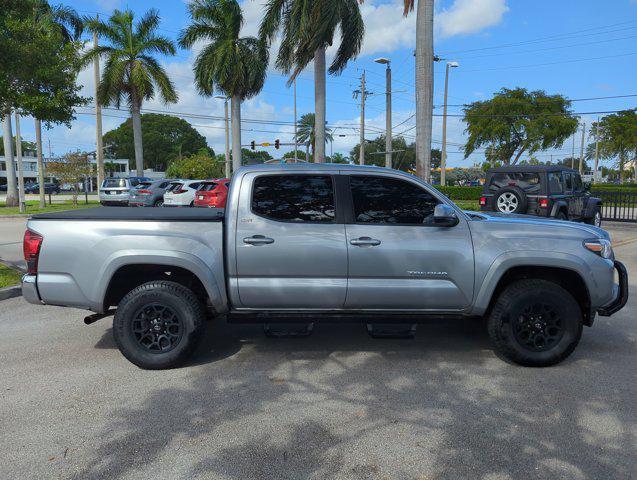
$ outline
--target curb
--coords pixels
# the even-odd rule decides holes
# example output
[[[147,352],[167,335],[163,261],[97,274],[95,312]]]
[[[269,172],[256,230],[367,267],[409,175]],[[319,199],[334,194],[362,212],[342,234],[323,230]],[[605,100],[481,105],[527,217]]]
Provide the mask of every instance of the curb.
[[[13,286],[2,288],[0,290],[0,301],[21,296],[22,296],[21,286],[19,285],[15,285],[17,286]]]

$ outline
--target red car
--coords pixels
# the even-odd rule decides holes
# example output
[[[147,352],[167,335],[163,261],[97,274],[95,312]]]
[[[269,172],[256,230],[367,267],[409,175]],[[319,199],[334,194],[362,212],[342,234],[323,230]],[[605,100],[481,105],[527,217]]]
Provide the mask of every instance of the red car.
[[[220,179],[207,180],[201,183],[201,185],[195,194],[194,207],[224,208],[227,200],[228,188],[230,184],[230,179],[226,178],[222,178]]]

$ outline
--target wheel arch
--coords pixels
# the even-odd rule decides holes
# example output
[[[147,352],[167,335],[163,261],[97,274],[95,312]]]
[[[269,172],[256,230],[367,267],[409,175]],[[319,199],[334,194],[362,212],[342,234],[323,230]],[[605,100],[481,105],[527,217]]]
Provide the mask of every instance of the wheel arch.
[[[515,280],[536,278],[552,281],[568,291],[577,301],[582,311],[584,324],[588,326],[592,325],[594,316],[591,305],[590,287],[585,279],[591,278],[592,274],[585,266],[568,258],[561,257],[549,258],[542,262],[509,257],[508,259],[494,263],[485,277],[474,304],[474,313],[481,315],[487,314],[500,293]]]

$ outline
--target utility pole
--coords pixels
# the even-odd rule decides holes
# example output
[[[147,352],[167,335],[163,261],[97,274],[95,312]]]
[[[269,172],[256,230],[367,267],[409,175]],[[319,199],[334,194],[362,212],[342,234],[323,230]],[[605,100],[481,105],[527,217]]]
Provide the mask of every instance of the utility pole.
[[[356,99],[360,93],[361,99],[361,105],[360,128],[360,135],[359,158],[359,164],[364,166],[365,162],[364,160],[365,150],[365,100],[368,93],[365,89],[365,71],[363,70],[361,77],[361,86],[360,90],[355,90],[353,93],[353,97]]]
[[[586,127],[586,123],[584,122],[583,121],[582,128],[581,146],[580,153],[579,166],[579,170],[580,176],[583,172],[584,150],[585,135]]]
[[[22,154],[21,136],[20,127],[20,117],[18,112],[16,109],[15,114],[15,121],[16,143],[16,155],[18,174],[18,190],[19,212],[24,214],[25,210],[24,180],[24,172]]]
[[[576,128],[576,130],[573,134],[572,143],[572,147],[571,164],[571,168],[574,169],[575,167],[575,156],[574,158],[575,152],[575,141],[577,130]],[[579,124],[578,122],[578,126],[579,128]]]
[[[298,153],[298,147],[297,124],[297,110],[296,77],[293,82],[294,102],[294,157],[295,163],[298,159],[297,157]]]
[[[392,168],[392,126],[392,110],[391,97],[392,93],[391,80],[391,61],[386,58],[378,58],[374,60],[377,63],[386,64],[386,131],[385,154],[385,168]]]
[[[226,178],[230,178],[231,174],[231,167],[232,165],[230,155],[230,144],[229,121],[228,99],[226,96],[224,99],[225,131],[225,174]]]
[[[445,74],[444,97],[443,115],[442,136],[441,166],[441,171],[440,184],[445,187],[446,183],[446,160],[447,156],[446,145],[447,110],[448,88],[449,72],[450,68],[454,68],[460,65],[456,62],[447,62]]]
[[[598,132],[599,116],[596,123],[595,124],[595,159],[593,175],[593,183],[595,183],[596,182],[599,164],[599,147]]]
[[[105,179],[104,160],[104,153],[102,131],[102,117],[101,106],[98,99],[98,94],[97,94],[100,81],[99,57],[96,56],[94,60],[94,72],[95,94],[96,131],[96,152],[97,174],[97,186],[98,194],[101,189],[102,183]],[[94,48],[97,49],[98,45],[98,37],[96,32],[93,32],[93,38]],[[99,15],[95,18],[99,20]]]

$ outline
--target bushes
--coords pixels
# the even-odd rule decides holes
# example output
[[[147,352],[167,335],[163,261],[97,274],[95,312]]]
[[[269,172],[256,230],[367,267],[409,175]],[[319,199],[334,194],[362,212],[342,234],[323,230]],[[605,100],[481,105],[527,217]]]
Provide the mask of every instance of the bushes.
[[[434,185],[434,187],[449,198],[453,200],[464,200],[477,201],[481,196],[483,190],[482,186],[475,187],[463,186],[448,186]]]

